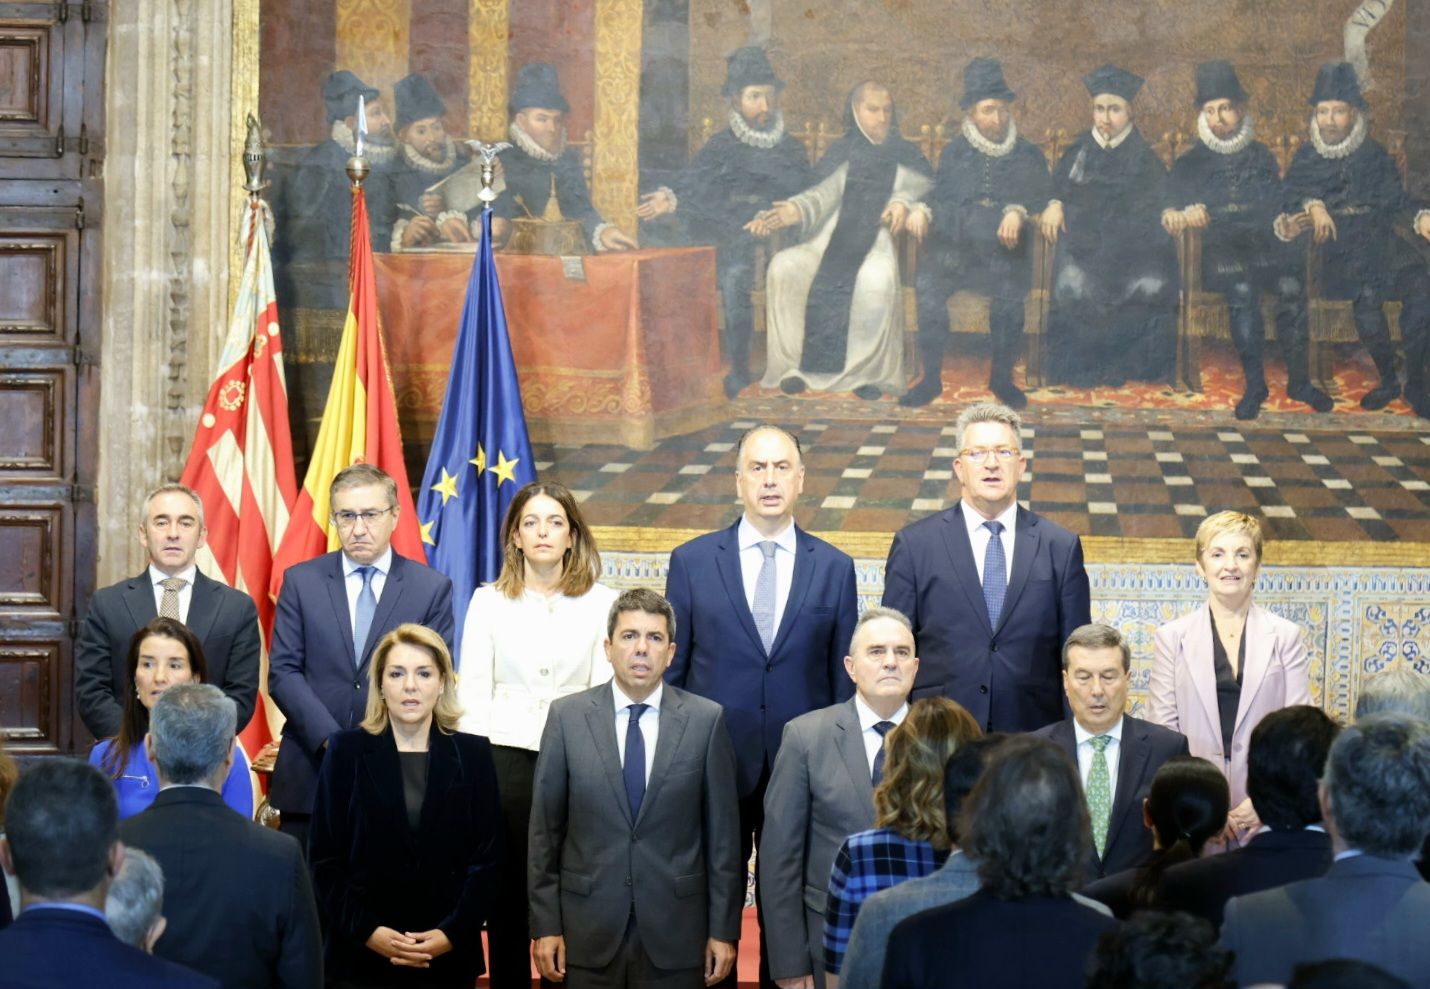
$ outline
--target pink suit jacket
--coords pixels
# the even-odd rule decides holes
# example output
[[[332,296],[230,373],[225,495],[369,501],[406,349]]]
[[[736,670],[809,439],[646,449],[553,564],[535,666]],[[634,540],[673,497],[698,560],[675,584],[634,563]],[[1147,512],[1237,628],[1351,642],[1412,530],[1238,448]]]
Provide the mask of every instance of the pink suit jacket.
[[[1253,603],[1245,625],[1246,655],[1240,699],[1230,753],[1224,752],[1214,670],[1210,607],[1205,602],[1194,611],[1157,628],[1148,709],[1149,720],[1186,735],[1191,754],[1211,761],[1226,771],[1233,809],[1245,800],[1249,737],[1264,715],[1287,706],[1310,703],[1309,662],[1299,626]]]

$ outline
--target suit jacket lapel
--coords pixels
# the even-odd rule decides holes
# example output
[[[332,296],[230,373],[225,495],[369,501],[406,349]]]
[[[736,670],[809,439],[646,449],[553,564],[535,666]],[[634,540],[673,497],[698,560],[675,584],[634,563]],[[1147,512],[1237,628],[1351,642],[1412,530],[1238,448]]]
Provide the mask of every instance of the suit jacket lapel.
[[[764,647],[745,596],[739,553],[738,522],[725,531],[715,558],[716,566],[733,611],[743,629],[757,650],[764,655]]]
[[[636,823],[647,816],[648,808],[657,799],[675,754],[679,747],[690,716],[684,709],[684,703],[672,687],[663,688],[657,743],[649,779]]]
[[[365,736],[365,750],[361,758],[362,765],[372,784],[373,791],[377,796],[391,822],[392,833],[405,835],[408,845],[414,844],[415,837],[408,821],[400,760],[390,726],[380,736]],[[437,794],[430,779],[426,790],[429,796]],[[424,797],[424,817],[426,810]]]
[[[389,573],[385,577],[383,589],[375,611],[373,621],[364,647],[360,668],[365,667],[376,644],[392,626],[392,615],[404,588],[403,579],[408,561],[393,551]]]
[[[1028,512],[1019,507],[1016,516],[1013,561],[997,631],[1001,631],[1014,610],[1018,599],[1025,587],[1038,551],[1040,536],[1035,518]]]
[[[1209,606],[1204,602],[1194,614],[1191,627],[1183,643],[1183,661],[1191,677],[1213,737],[1220,740],[1222,733],[1213,660],[1213,647]]]
[[[157,617],[153,586],[149,578],[149,572],[147,569],[130,581],[123,596],[125,604],[136,630],[142,628]]]
[[[967,598],[972,611],[990,635],[993,631],[988,615],[988,608],[982,594],[982,587],[963,515],[965,509],[960,501],[945,518],[945,524],[942,528],[945,545],[959,583]],[[1004,613],[1009,610],[1005,604]]]
[[[770,651],[771,657],[778,652],[783,642],[790,634],[812,582],[815,566],[814,545],[811,539],[796,526],[795,530],[796,540],[791,587],[779,626]]]
[[[1120,744],[1119,764],[1109,823],[1106,848],[1112,848],[1129,805],[1135,796],[1149,757],[1149,747],[1144,730],[1124,715]],[[1140,819],[1137,826],[1141,827]]]
[[[873,789],[871,769],[865,748],[855,700],[850,698],[835,715],[836,745],[843,759],[856,793],[872,802]]]
[[[602,688],[592,694],[592,701],[586,712],[586,721],[596,751],[604,769],[616,802],[628,825],[634,825],[630,812],[615,733],[613,689],[608,681]]]
[[[217,582],[207,578],[201,571],[197,571],[191,594],[187,625],[202,642],[208,634],[217,616],[219,592]]]
[[[1265,613],[1259,606],[1252,605],[1248,613],[1243,633],[1243,640],[1245,644],[1245,668],[1242,673],[1242,682],[1235,725],[1235,730],[1240,730],[1243,722],[1255,701],[1257,693],[1263,684],[1270,664],[1272,642],[1269,637],[1264,635]]]
[[[353,624],[346,593],[343,557],[341,551],[331,555],[332,565],[328,572],[328,582],[331,602],[334,609],[338,627],[344,633],[341,637],[345,645],[345,652],[350,668],[356,664],[353,641]]]

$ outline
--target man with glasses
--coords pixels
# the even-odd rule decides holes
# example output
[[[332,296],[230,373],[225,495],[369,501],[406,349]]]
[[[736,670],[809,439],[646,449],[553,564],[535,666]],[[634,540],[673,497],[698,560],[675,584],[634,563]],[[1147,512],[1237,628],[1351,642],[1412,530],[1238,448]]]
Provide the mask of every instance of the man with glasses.
[[[390,629],[407,622],[426,625],[452,644],[451,580],[420,562],[399,556],[389,545],[399,513],[395,481],[378,467],[360,462],[340,470],[330,485],[331,516],[342,549],[290,567],[285,573],[274,622],[268,690],[287,720],[269,794],[271,804],[281,812],[280,829],[306,843],[317,774],[328,737],[337,730],[356,727],[366,715],[369,658],[374,647]]]
[[[911,617],[921,663],[912,696],[947,695],[971,712],[987,731],[1028,732],[1062,719],[1061,646],[1074,629],[1090,622],[1090,591],[1079,537],[1017,504],[1017,487],[1027,465],[1020,447],[1021,418],[1005,406],[985,402],[966,409],[955,423],[958,451],[952,464],[963,494],[958,505],[905,527],[895,536],[886,564],[883,603]]]

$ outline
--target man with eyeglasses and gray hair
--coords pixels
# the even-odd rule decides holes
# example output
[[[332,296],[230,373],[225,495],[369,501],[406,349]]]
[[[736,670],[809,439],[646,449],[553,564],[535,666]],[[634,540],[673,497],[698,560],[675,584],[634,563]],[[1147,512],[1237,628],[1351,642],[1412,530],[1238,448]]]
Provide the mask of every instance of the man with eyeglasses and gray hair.
[[[369,660],[373,648],[389,630],[409,621],[436,631],[452,647],[454,627],[451,580],[423,563],[397,554],[390,545],[400,509],[394,479],[373,464],[357,463],[340,470],[329,487],[330,516],[342,548],[287,568],[277,603],[270,656],[269,692],[287,720],[269,793],[270,804],[280,811],[280,830],[294,835],[305,847],[318,773],[327,739],[332,733],[361,724],[366,712]]]
[[[1090,590],[1079,536],[1017,504],[1018,485],[1026,468],[1019,414],[1003,405],[982,402],[965,409],[956,422],[953,469],[961,488],[961,500],[953,507],[908,525],[895,536],[886,564],[883,603],[911,618],[921,663],[911,698],[943,694],[966,708],[986,731],[1029,732],[1062,719],[1061,645],[1075,629],[1090,622]]]

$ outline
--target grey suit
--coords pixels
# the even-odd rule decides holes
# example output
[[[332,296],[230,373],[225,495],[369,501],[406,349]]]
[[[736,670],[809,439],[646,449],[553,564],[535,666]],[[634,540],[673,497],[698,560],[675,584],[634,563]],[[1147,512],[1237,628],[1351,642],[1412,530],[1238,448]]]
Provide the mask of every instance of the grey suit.
[[[874,817],[871,767],[865,750],[854,699],[807,713],[786,725],[764,799],[765,824],[758,860],[758,892],[763,907],[772,979],[794,978],[813,973],[818,987],[823,985],[823,925],[831,866],[838,848],[848,835],[872,828]]]
[[[702,968],[707,938],[738,941],[743,894],[733,750],[719,705],[666,684],[659,708],[659,731],[647,788],[636,820],[631,819],[615,732],[614,688],[608,683],[551,703],[535,771],[529,834],[528,875],[532,938],[564,934],[568,965],[596,970],[611,964],[631,923],[650,962],[662,969]]]
[[[1430,885],[1422,880],[1412,862],[1362,855],[1335,862],[1324,876],[1232,899],[1227,905],[1221,936],[1224,944],[1236,952],[1235,975],[1238,986],[1286,982],[1295,964],[1338,958],[1367,961],[1406,981],[1414,989],[1430,989],[1430,942],[1424,935],[1430,924]]]

